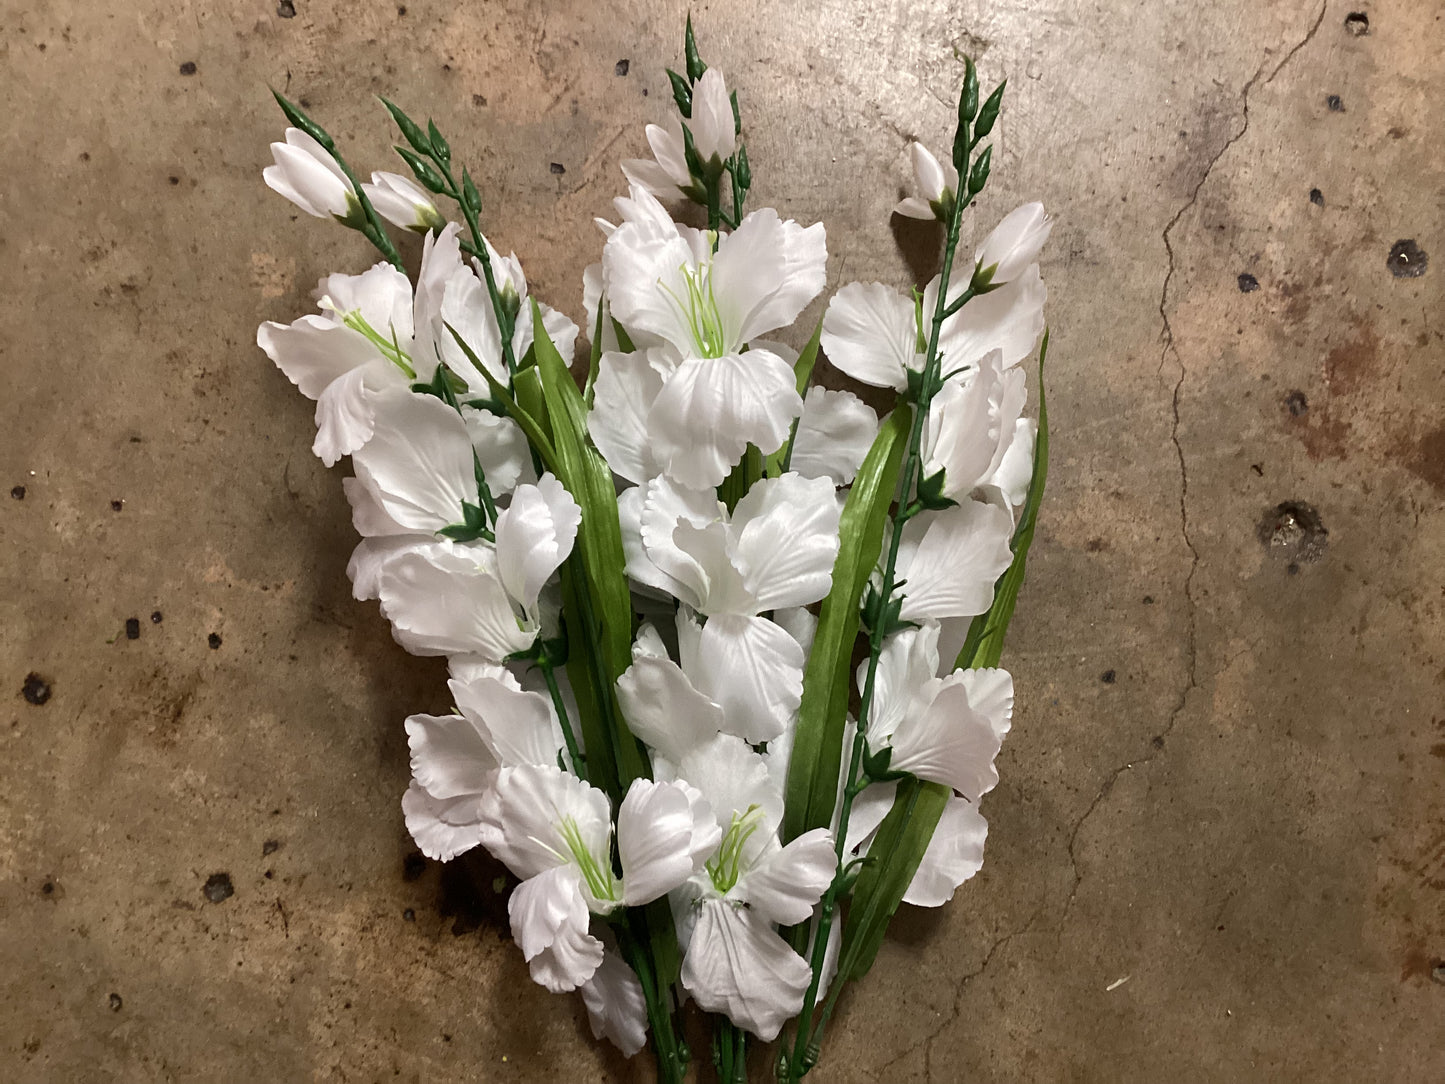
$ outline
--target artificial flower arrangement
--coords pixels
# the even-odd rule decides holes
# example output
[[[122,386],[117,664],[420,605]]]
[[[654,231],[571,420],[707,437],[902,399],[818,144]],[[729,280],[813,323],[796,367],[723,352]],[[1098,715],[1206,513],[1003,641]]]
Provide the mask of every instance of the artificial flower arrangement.
[[[260,327],[257,343],[316,407],[315,453],[329,466],[350,455],[354,474],[343,482],[361,541],[347,566],[357,600],[376,599],[404,649],[449,660],[452,713],[406,719],[413,777],[401,807],[417,847],[442,862],[483,845],[521,880],[509,897],[510,928],[535,980],[555,992],[580,991],[594,1032],[633,1056],[652,1038],[661,1081],[681,1081],[689,1056],[678,1016],[686,998],[713,1016],[713,1060],[720,1081],[746,1081],[746,1035],[778,1044],[776,1079],[793,1083],[813,1067],[844,984],[869,970],[897,905],[940,906],[981,866],[986,827],[978,802],[998,781],[994,761],[1011,723],[1013,680],[998,666],[1047,473],[1047,418],[1025,419],[1025,359],[1047,350],[1038,255],[1051,226],[1038,203],[1014,210],[967,259],[958,252],[964,212],[987,183],[1004,84],[981,102],[976,68],[967,63],[951,154],[942,163],[918,143],[910,147],[920,192],[895,210],[943,224],[941,272],[910,297],[878,283],[843,285],[800,354],[773,340],[825,289],[825,232],[762,209],[743,213],[752,184],[737,95],[699,56],[689,19],[683,73],[669,71],[677,112],[645,131],[654,158],[622,163],[630,189],[602,229],[602,260],[583,271],[588,347],[574,378],[578,326],[529,294],[521,266],[483,233],[480,191],[439,131],[388,102],[413,179],[384,172],[361,184],[325,130],[278,93],[290,125],[264,180],[306,212],[361,232],[384,258],[361,275],[331,274],[318,285],[318,313]],[[813,382],[819,358],[892,402],[882,419],[859,396]],[[425,235],[415,284],[387,232],[388,224]],[[448,222],[438,198],[456,206],[463,222]]]

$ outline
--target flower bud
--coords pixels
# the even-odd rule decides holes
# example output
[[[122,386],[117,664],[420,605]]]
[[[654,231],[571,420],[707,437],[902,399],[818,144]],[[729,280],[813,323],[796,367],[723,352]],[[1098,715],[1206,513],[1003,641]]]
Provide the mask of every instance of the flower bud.
[[[377,212],[388,221],[401,228],[423,233],[444,227],[445,220],[428,194],[402,175],[386,172],[372,172],[371,184],[363,184],[363,190]]]
[[[319,218],[333,217],[348,225],[359,225],[362,220],[360,204],[350,181],[328,152],[314,138],[297,128],[287,128],[284,143],[271,143],[275,164],[262,170],[265,183],[309,214]]]
[[[973,285],[976,290],[997,288],[1016,278],[1035,262],[1051,230],[1052,220],[1046,215],[1042,203],[1035,202],[1021,206],[1005,217],[975,252],[976,266]]]
[[[897,214],[925,220],[935,218],[946,223],[951,216],[958,183],[958,173],[951,163],[942,163],[922,144],[915,142],[909,146],[919,194],[901,201],[894,209]]]

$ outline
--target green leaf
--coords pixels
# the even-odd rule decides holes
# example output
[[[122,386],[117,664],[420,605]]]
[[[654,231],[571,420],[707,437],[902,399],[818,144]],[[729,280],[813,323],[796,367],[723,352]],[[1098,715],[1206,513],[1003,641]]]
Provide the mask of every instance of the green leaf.
[[[851,690],[852,651],[860,626],[860,599],[881,551],[886,520],[910,430],[911,412],[901,404],[886,418],[852,485],[840,521],[840,551],[834,565],[830,592],[823,602],[813,644],[805,669],[803,693],[786,787],[783,839],[789,841],[810,829],[831,824],[842,757],[843,728]]]
[[[990,172],[992,145],[986,148],[975,162],[968,176],[968,188],[970,196],[978,194],[985,186]]]
[[[954,664],[954,668],[996,667],[1001,659],[1003,643],[1025,575],[1027,556],[1033,539],[1038,511],[1046,483],[1049,447],[1047,414],[1043,375],[1049,340],[1047,330],[1041,343],[1039,363],[1040,385],[1039,431],[1036,437],[1033,468],[1026,500],[1012,540],[1013,557],[1010,565],[996,583],[993,603],[986,613],[975,618],[971,624],[964,646]]]
[[[506,415],[516,421],[546,466],[556,474],[558,468],[558,457],[549,435],[542,422],[520,406],[504,385],[495,379],[468,344],[450,323],[445,323],[446,327],[473,365],[486,379],[493,399],[502,407]]]
[[[675,102],[681,115],[685,119],[691,119],[692,95],[691,86],[685,77],[670,69],[666,69],[672,88]]]
[[[1007,81],[1007,79],[998,85],[981,107],[975,127],[973,141],[975,145],[991,132],[1000,112],[1002,99]]]
[[[801,396],[805,395],[819,351],[823,325],[821,317],[813,334],[794,364],[795,380],[797,392]],[[764,468],[768,477],[776,477],[789,469],[793,444],[796,437],[798,419],[793,420],[788,438],[780,448],[768,456]]]
[[[427,135],[431,150],[431,154],[444,166],[450,164],[450,149],[449,145],[432,120],[428,119]]]
[[[746,448],[742,457],[717,489],[718,497],[731,513],[758,479],[763,476],[763,461],[759,449],[750,443]]]
[[[598,297],[597,317],[591,332],[588,369],[583,392],[585,403],[590,412],[593,406],[595,383],[597,378],[602,347],[604,320],[608,319],[608,306],[605,295]]]
[[[878,829],[868,853],[870,860],[859,874],[843,930],[837,981],[856,979],[868,972],[882,943],[889,922],[912,881],[952,792],[945,786],[909,778],[900,782],[894,805]]]
[[[425,155],[432,154],[432,144],[425,131],[399,107],[388,99],[381,97],[381,101],[405,139],[416,152]]]
[[[394,149],[406,162],[420,182],[433,193],[444,194],[448,189],[446,182],[432,164],[421,154],[400,145],[395,145]]]
[[[291,124],[316,140],[324,149],[334,154],[335,148],[334,142],[327,132],[295,104],[273,89],[273,96]]]
[[[687,76],[690,83],[694,83],[706,72],[706,65],[701,59],[698,51],[690,15],[687,18],[685,33],[685,59]]]
[[[631,665],[632,603],[626,574],[615,487],[611,469],[587,437],[587,410],[581,393],[547,333],[538,305],[533,301],[534,348],[556,455],[556,474],[583,512],[573,555],[579,557],[585,582],[574,587],[582,608],[590,614],[594,627],[583,629],[584,646],[592,653],[599,685],[598,698],[608,725],[620,784],[624,787],[633,780],[650,774],[640,746],[626,726],[615,700],[615,681]]]

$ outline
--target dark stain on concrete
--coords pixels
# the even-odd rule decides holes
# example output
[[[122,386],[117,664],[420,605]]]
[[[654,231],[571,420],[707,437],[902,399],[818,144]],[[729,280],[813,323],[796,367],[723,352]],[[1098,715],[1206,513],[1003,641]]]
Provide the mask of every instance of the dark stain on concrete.
[[[1403,464],[1414,474],[1430,484],[1436,491],[1445,494],[1445,425],[1428,432],[1407,449]]]

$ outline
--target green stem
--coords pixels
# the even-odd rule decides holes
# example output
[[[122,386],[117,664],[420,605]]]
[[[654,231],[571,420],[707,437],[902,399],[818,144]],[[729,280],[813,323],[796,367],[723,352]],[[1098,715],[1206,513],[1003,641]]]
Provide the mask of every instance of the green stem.
[[[853,802],[865,781],[859,777],[866,746],[866,730],[874,692],[884,630],[881,621],[869,630],[869,659],[834,843],[840,867],[823,898],[814,936],[810,962],[813,974],[800,1014],[787,1079],[794,1082],[811,1068],[821,1035],[814,1033],[813,1020],[829,936],[846,883],[843,858]],[[921,441],[931,398],[936,390],[942,361],[938,349],[942,326],[949,313],[947,297],[963,214],[972,197],[963,185],[950,220],[917,405],[914,412],[900,493],[906,498],[915,491],[921,458]],[[896,587],[896,564],[905,524],[922,509],[915,501],[903,507],[895,517],[879,596],[885,611]],[[844,976],[838,975],[829,1001],[835,998]]]
[[[543,651],[538,660],[538,665],[542,672],[563,733],[573,773],[585,782],[588,778],[586,773],[585,760],[581,752],[556,680],[552,662]]]
[[[678,1043],[666,1002],[665,992],[658,989],[656,978],[646,952],[625,923],[618,923],[615,927],[620,949],[625,959],[636,975],[642,988],[658,1067],[658,1080],[664,1084],[683,1084],[686,1062]]]

